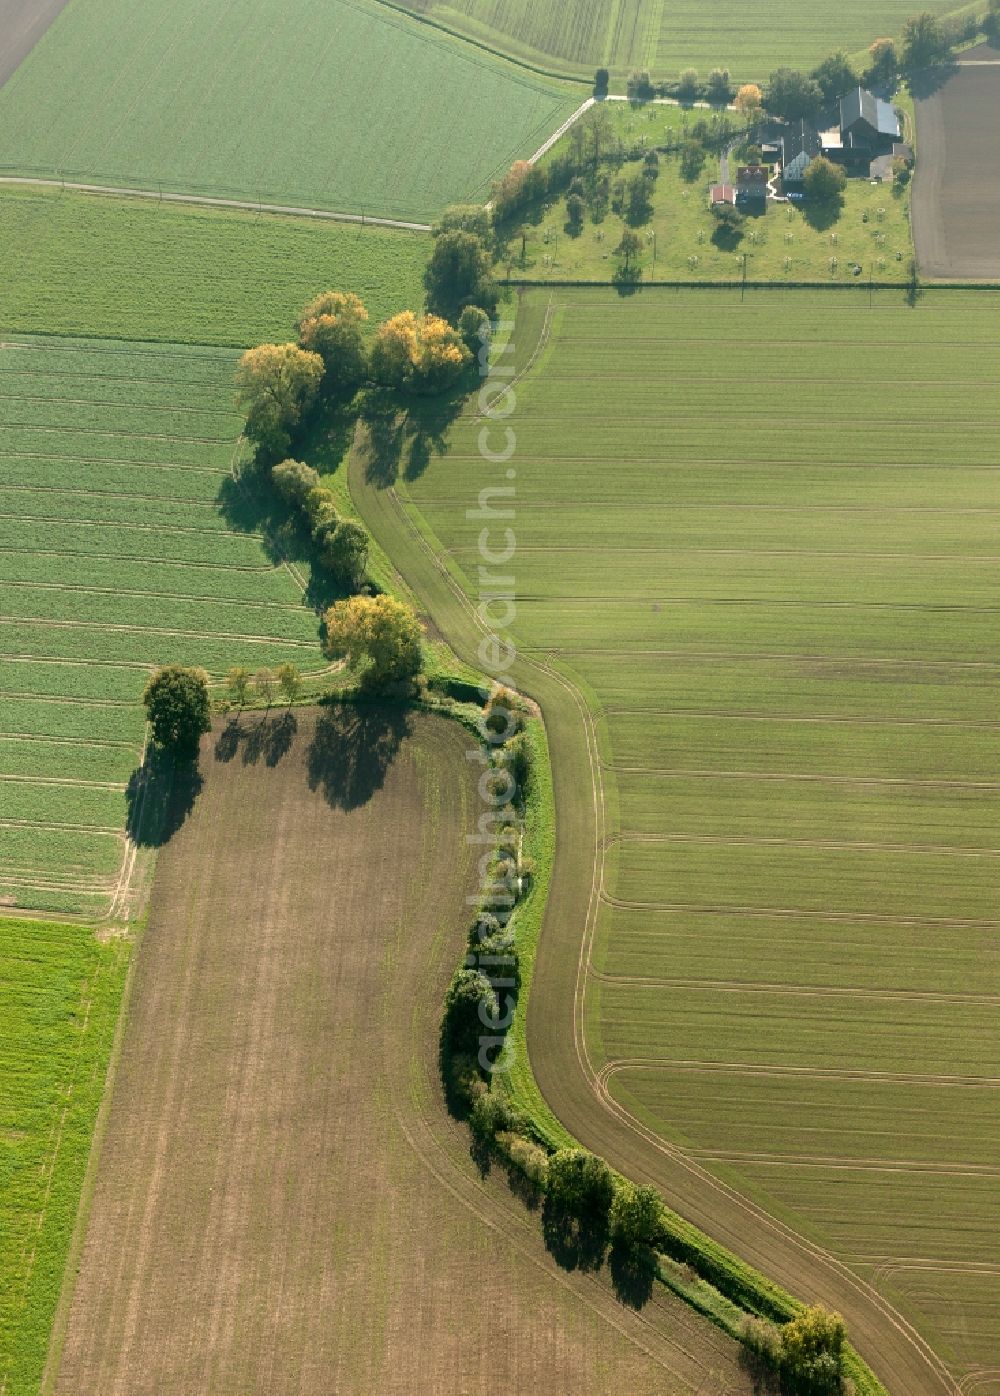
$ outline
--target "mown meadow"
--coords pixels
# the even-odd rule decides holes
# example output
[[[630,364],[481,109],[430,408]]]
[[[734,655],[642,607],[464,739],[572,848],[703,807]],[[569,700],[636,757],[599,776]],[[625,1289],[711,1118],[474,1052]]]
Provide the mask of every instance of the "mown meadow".
[[[996,1229],[997,1056],[1000,746],[996,698],[998,429],[981,411],[993,381],[996,295],[842,292],[641,291],[629,297],[583,289],[527,292],[514,329],[522,366],[545,344],[516,387],[516,542],[517,638],[525,655],[554,664],[589,704],[599,737],[606,831],[600,911],[582,1010],[589,1053],[611,1096],[640,1121],[880,1287],[959,1374],[1000,1361],[991,1242]],[[476,596],[479,528],[465,516],[484,481],[477,417],[467,416],[421,475],[399,482],[410,512],[436,539],[455,576]]]
[[[0,825],[0,896],[9,904],[96,915],[106,912],[118,877],[127,820],[136,813],[129,783],[143,752],[144,719],[139,700],[149,670],[165,662],[198,663],[218,678],[234,663],[256,668],[290,659],[306,670],[323,668],[316,615],[303,601],[303,580],[270,555],[234,505],[232,470],[239,457],[240,420],[232,400],[233,353],[219,350],[49,339],[7,342],[0,353],[0,580],[5,601],[0,619],[0,768],[5,810]]]
[[[9,1396],[33,1396],[38,1390],[88,1158],[92,1132],[101,1100],[129,956],[129,942],[118,938],[101,943],[88,927],[0,918],[0,1019],[5,1027],[0,1037],[0,1215],[0,1388]]]
[[[375,323],[419,302],[430,239],[418,233],[310,219],[80,194],[24,185],[10,185],[0,195],[0,238],[6,251],[0,269],[0,331],[245,347],[272,339],[285,340],[301,305],[330,284],[362,296]]]
[[[426,220],[457,199],[485,196],[492,175],[537,148],[579,98],[563,89],[370,0],[228,0],[208,8],[198,0],[161,0],[137,8],[127,0],[96,0],[67,10],[0,92],[0,147],[7,170],[129,185]]]

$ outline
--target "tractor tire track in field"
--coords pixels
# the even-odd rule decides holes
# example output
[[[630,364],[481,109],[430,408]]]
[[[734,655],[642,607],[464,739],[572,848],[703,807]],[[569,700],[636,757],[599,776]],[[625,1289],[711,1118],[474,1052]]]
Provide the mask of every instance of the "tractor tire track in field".
[[[275,601],[259,601],[219,594],[179,592],[88,585],[83,583],[39,582],[27,580],[7,580],[2,583],[5,587],[14,590],[53,592],[77,595],[127,597],[143,599],[184,601],[217,605],[237,606],[251,610],[276,611],[299,615],[302,609],[301,604]]]
[[[1000,782],[940,778],[936,779],[874,776],[870,775],[838,775],[826,773],[766,772],[743,770],[691,770],[675,768],[620,765],[602,760],[602,768],[612,774],[649,776],[666,780],[751,780],[755,782],[796,782],[856,786],[977,790],[1000,790]],[[622,831],[621,838],[642,838],[642,833]]]
[[[616,1058],[606,1062],[596,1074],[603,1090],[612,1076],[622,1071],[681,1071],[694,1074],[737,1074],[753,1076],[776,1076],[789,1078],[898,1083],[922,1086],[940,1086],[981,1089],[1000,1089],[1000,1077],[949,1074],[945,1073],[918,1073],[856,1068],[807,1066],[797,1066],[777,1063],[764,1064],[736,1061],[671,1058]]]
[[[615,974],[599,970],[590,964],[588,971],[590,977],[600,982],[615,985],[625,984],[654,989],[699,989],[714,992],[785,995],[795,997],[857,998],[878,1001],[922,1002],[967,1004],[972,1003],[1000,1007],[1000,995],[971,992],[894,989],[880,989],[850,986],[818,985],[747,980],[724,980]]]
[[[180,193],[173,191],[84,183],[26,176],[9,175],[0,177],[0,184],[39,186],[114,197],[132,197],[160,202],[233,209],[266,214],[285,215],[366,226],[393,228],[422,233],[431,232],[431,224],[383,217],[324,210],[302,206],[267,203],[254,200],[240,200]]]
[[[270,635],[249,635],[238,632],[220,631],[209,632],[94,621],[79,621],[30,616],[0,616],[0,627],[7,625],[23,625],[46,629],[96,629],[106,633],[139,634],[170,638],[189,638],[203,640],[231,639],[256,644],[286,645],[301,648],[315,649],[315,642]],[[45,656],[27,656],[43,661]]]
[[[898,667],[919,669],[938,668],[979,671],[1000,669],[1000,661],[972,661],[925,657],[875,657],[846,654],[842,655],[792,652],[766,653],[756,651],[751,654],[738,652],[671,650],[648,648],[621,650],[606,646],[597,647],[571,646],[537,646],[522,646],[521,654],[548,654],[572,656],[576,654],[609,656],[633,661],[637,658],[650,657],[702,662],[786,662],[800,664],[824,664],[839,667]]]
[[[523,682],[545,713],[552,748],[557,810],[557,853],[536,967],[538,981],[548,974],[546,1003],[541,1004],[539,981],[529,999],[528,1018],[534,1073],[548,1105],[571,1133],[633,1178],[656,1183],[677,1212],[792,1291],[822,1298],[844,1314],[856,1344],[893,1392],[906,1396],[952,1396],[957,1389],[950,1373],[923,1338],[881,1294],[830,1253],[806,1239],[669,1146],[613,1100],[590,1061],[583,1035],[583,992],[597,912],[603,893],[604,801],[599,748],[592,718],[580,690],[546,660],[554,651],[537,647],[521,654],[511,678]],[[368,526],[392,557],[414,556],[406,576],[462,658],[475,666],[477,645],[485,630],[466,594],[403,507],[395,488],[379,494],[368,480],[356,452],[352,454],[350,480],[353,498]],[[566,1001],[554,991],[571,972],[566,952],[578,947],[569,1025],[577,1074],[567,1071]],[[589,769],[592,796],[585,814],[571,752],[576,749]],[[588,893],[573,862],[572,848],[593,850]],[[569,801],[560,780],[571,782],[577,799]],[[409,546],[393,550],[404,535]],[[622,656],[634,663],[634,652]]]
[[[624,830],[609,837],[605,842],[607,847],[627,843],[681,844],[732,847],[738,846],[807,848],[828,851],[861,851],[868,852],[930,854],[977,859],[989,859],[1000,857],[1000,849],[980,849],[975,847],[916,843],[895,843],[859,840],[845,840],[734,835],[695,834],[680,832],[667,834],[657,833],[629,832]]]
[[[282,570],[281,566],[268,563],[252,564],[217,562],[199,559],[189,561],[183,558],[162,557],[144,553],[129,554],[121,552],[106,553],[61,549],[25,549],[0,545],[0,556],[13,556],[37,558],[82,558],[91,561],[138,561],[168,567],[197,569],[211,571],[255,574],[259,573],[268,574]],[[4,582],[5,585],[35,585],[21,580]],[[163,532],[164,530],[149,528],[154,532]]]
[[[961,918],[898,916],[876,913],[851,912],[829,908],[794,908],[722,903],[698,903],[647,901],[620,898],[602,889],[601,900],[608,905],[625,909],[713,915],[738,913],[749,917],[782,918],[915,927],[939,927],[969,929],[1000,927],[1000,920],[981,918]]]
[[[819,725],[838,724],[884,727],[943,727],[964,730],[1000,730],[1000,722],[929,717],[910,718],[889,716],[815,715],[786,714],[753,710],[741,710],[725,712],[707,712],[703,710],[679,708],[649,708],[606,705],[603,710],[607,716],[629,716],[633,717],[666,716],[680,719],[691,718],[715,721],[745,722],[745,721]],[[614,769],[605,762],[605,769]]]

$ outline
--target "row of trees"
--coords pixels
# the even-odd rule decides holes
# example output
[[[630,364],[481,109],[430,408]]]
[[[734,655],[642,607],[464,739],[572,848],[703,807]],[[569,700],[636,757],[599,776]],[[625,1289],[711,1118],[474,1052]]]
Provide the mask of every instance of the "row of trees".
[[[399,684],[410,685],[421,670],[421,626],[410,607],[385,595],[373,597],[356,596],[335,604],[325,615],[326,637],[324,647],[329,658],[346,659],[363,689],[378,693]],[[154,744],[184,761],[195,756],[201,735],[210,730],[212,706],[208,675],[203,669],[175,664],[161,667],[147,680],[142,699]],[[256,698],[269,709],[279,692],[290,707],[302,694],[302,675],[295,665],[285,662],[274,669],[262,668],[255,672],[238,665],[230,669],[225,679],[226,698],[222,707],[230,705],[241,711]]]
[[[890,83],[901,75],[912,75],[945,61],[956,45],[974,39],[982,29],[989,38],[1000,41],[1000,0],[989,0],[984,20],[973,16],[944,20],[925,10],[907,19],[898,42],[890,37],[878,38],[869,49],[869,63],[860,74],[842,51],[832,55],[807,73],[783,67],[772,73],[764,89],[753,83],[742,85],[734,95],[728,69],[714,68],[703,82],[694,68],[684,69],[677,80],[655,83],[647,70],[635,70],[628,76],[627,95],[634,100],[649,100],[658,95],[673,97],[684,103],[702,100],[721,107],[733,102],[750,121],[765,111],[783,120],[808,119],[859,82],[869,85]],[[595,90],[600,96],[607,92],[607,69],[598,70]]]
[[[497,301],[491,260],[477,237],[457,229],[438,237],[428,270],[437,303],[467,301],[457,312],[457,328],[437,312],[403,312],[380,325],[369,348],[365,333],[368,313],[358,296],[336,291],[325,292],[309,303],[297,323],[298,343],[260,345],[242,355],[236,374],[237,399],[246,416],[246,436],[272,461],[287,455],[296,435],[317,409],[346,406],[366,384],[404,394],[437,394],[454,385],[468,367]],[[486,301],[486,308],[470,303],[474,293]]]
[[[299,461],[288,459],[271,468],[271,479],[280,496],[294,508],[309,530],[320,562],[344,589],[353,590],[361,586],[364,580],[370,540],[365,529],[354,520],[341,517],[332,491],[323,485],[315,469]]]
[[[844,1362],[846,1351],[846,1331],[842,1317],[818,1305],[813,1305],[782,1326],[752,1316],[745,1321],[741,1336],[745,1346],[781,1377],[783,1391],[809,1396],[837,1396],[845,1390]]]

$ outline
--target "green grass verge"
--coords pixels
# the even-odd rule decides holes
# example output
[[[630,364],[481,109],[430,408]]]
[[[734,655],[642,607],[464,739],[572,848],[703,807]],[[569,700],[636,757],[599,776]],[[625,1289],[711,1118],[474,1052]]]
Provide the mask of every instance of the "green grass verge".
[[[8,1396],[35,1396],[42,1373],[109,1060],[131,945],[120,938],[100,944],[89,927],[0,918],[0,1018],[5,1026],[0,1041],[0,1373],[0,1386]]]

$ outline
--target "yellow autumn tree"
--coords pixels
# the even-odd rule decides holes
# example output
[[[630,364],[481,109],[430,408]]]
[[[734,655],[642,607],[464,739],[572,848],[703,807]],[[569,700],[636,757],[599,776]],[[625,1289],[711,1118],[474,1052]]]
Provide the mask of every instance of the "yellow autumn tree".
[[[372,597],[354,596],[331,607],[325,615],[326,635],[325,648],[330,658],[346,658],[351,668],[359,672],[363,686],[374,689],[382,689],[391,684],[411,679],[419,672],[421,660],[421,628],[412,608],[386,595]]]
[[[306,351],[293,344],[264,344],[248,351],[241,357],[236,374],[237,400],[246,414],[246,435],[261,447],[279,457],[288,453],[293,431],[315,400],[324,372],[323,360],[318,354]]]
[[[440,393],[455,383],[471,360],[471,354],[459,334],[445,319],[431,314],[418,317],[410,310],[390,319],[379,328],[371,356],[371,367],[374,378],[382,385],[399,390],[423,393]]]
[[[346,397],[353,395],[365,380],[368,367],[363,328],[368,319],[368,313],[361,299],[352,293],[327,291],[311,300],[304,309],[296,325],[300,346],[321,356],[324,364],[323,392],[331,396]]]
[[[738,89],[735,99],[735,106],[747,122],[753,121],[760,113],[763,102],[763,93],[759,86],[751,83],[743,85]]]

